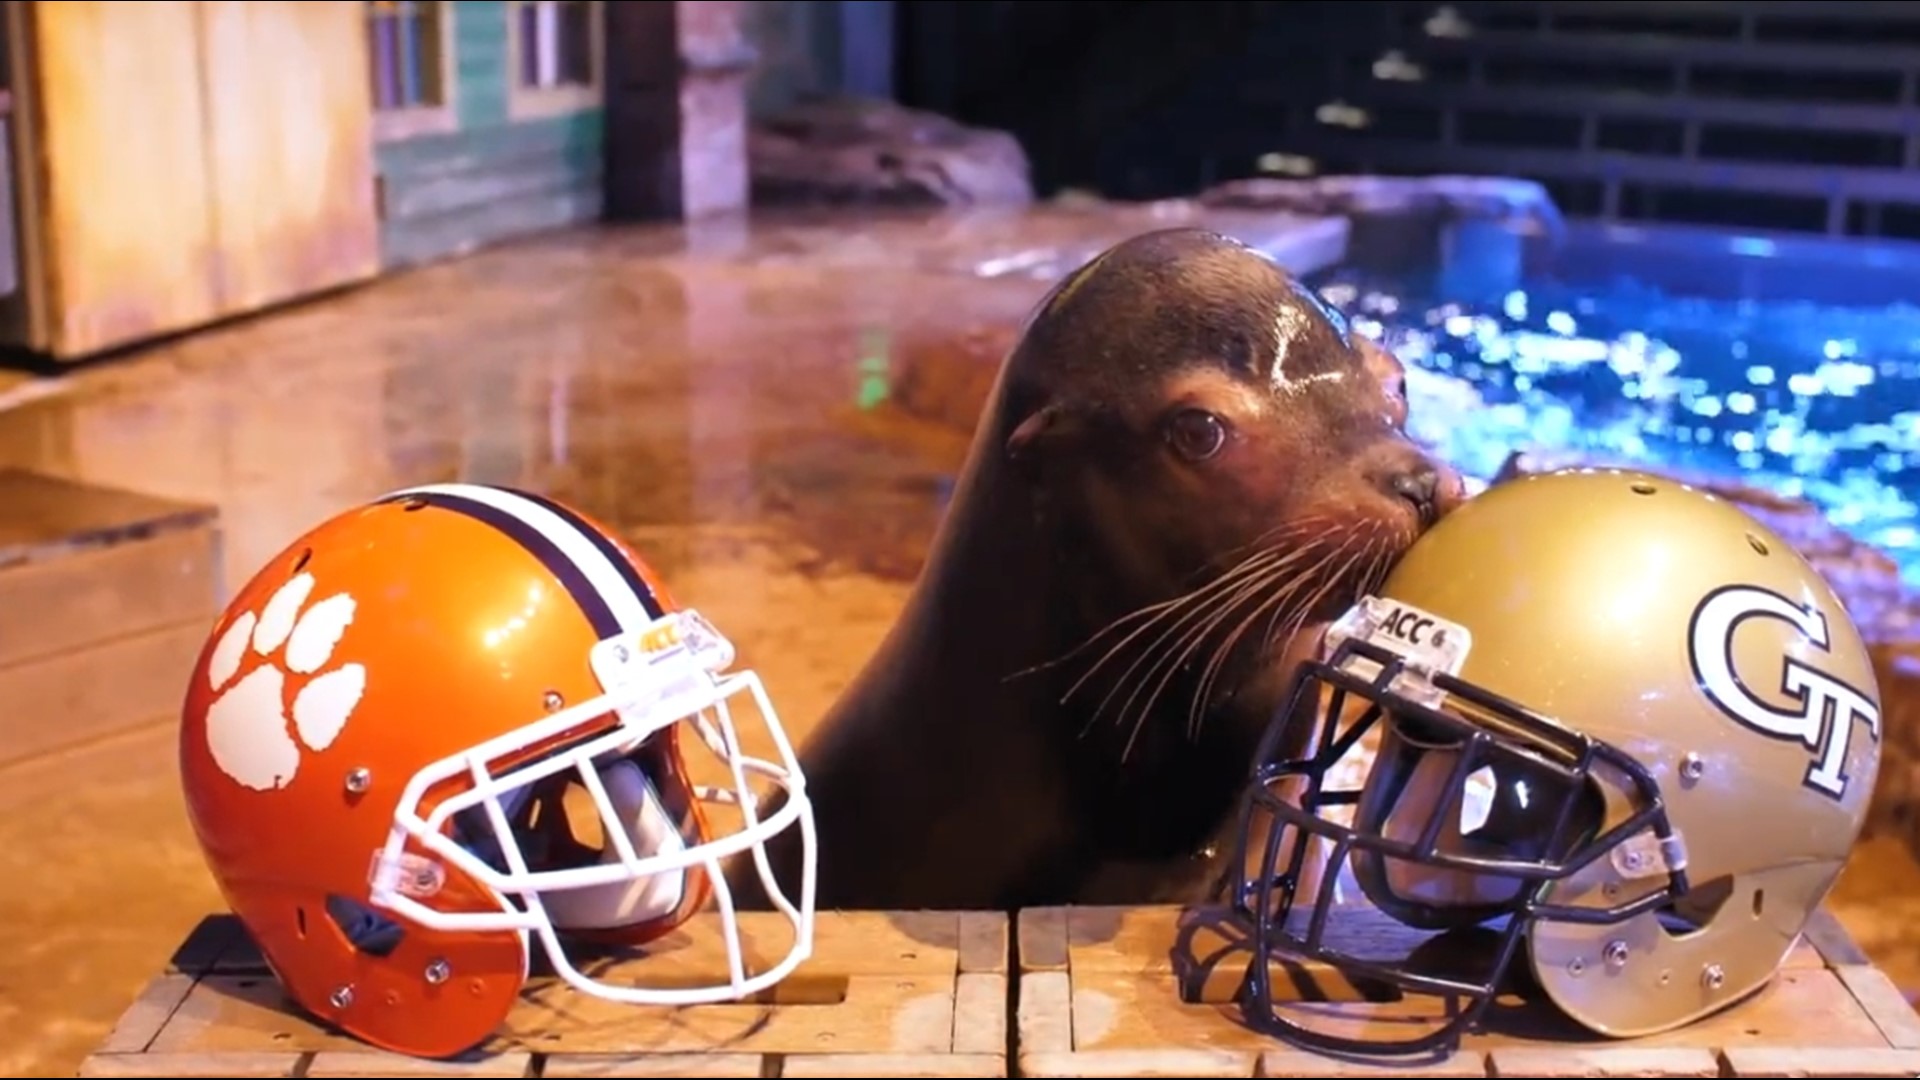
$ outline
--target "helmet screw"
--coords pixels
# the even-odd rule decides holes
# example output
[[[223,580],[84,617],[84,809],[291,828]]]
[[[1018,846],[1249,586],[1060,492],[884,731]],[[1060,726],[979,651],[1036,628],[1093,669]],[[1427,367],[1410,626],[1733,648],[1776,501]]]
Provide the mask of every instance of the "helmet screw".
[[[1568,962],[1566,969],[1571,976],[1578,977],[1583,974],[1586,966],[1583,958],[1576,956]]]
[[[546,711],[550,713],[557,711],[564,705],[564,699],[558,691],[548,690],[543,697],[543,704]]]
[[[1683,756],[1679,768],[1679,776],[1684,782],[1691,783],[1697,781],[1702,775],[1704,771],[1704,762],[1698,754],[1690,751]]]
[[[1607,965],[1611,968],[1618,969],[1624,966],[1627,960],[1629,950],[1625,941],[1616,939],[1607,944],[1604,951],[1604,958]]]
[[[334,990],[330,996],[330,1003],[337,1009],[344,1009],[350,1006],[354,999],[354,991],[351,985],[342,985]]]
[[[348,772],[345,778],[345,788],[349,793],[358,794],[363,793],[369,788],[371,780],[371,771],[364,767],[356,767]]]
[[[1701,983],[1704,989],[1711,991],[1720,989],[1723,985],[1725,980],[1724,972],[1719,964],[1708,964],[1703,969],[1701,975]]]
[[[444,983],[450,976],[450,967],[446,960],[437,958],[427,965],[424,972],[424,978],[430,985],[438,985]]]
[[[627,663],[631,658],[631,654],[629,649],[625,644],[615,645],[614,652],[616,660],[621,663]]]

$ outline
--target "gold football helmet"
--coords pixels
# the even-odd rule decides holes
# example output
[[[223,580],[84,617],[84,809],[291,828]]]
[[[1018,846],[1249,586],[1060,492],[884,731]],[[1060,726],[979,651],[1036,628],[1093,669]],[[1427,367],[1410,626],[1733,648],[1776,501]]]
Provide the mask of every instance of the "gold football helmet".
[[[1630,1038],[1684,1026],[1767,984],[1838,877],[1863,824],[1880,762],[1879,693],[1867,650],[1842,604],[1819,574],[1780,538],[1730,502],[1668,479],[1624,470],[1577,469],[1528,477],[1492,487],[1443,520],[1414,545],[1380,588],[1339,619],[1264,739],[1241,813],[1236,908],[1251,924],[1250,1002],[1254,1019],[1310,1047],[1339,1052],[1422,1052],[1451,1046],[1479,1020],[1521,950],[1543,995],[1575,1022],[1601,1035]],[[1270,962],[1305,959],[1331,965],[1355,981],[1466,1001],[1425,1033],[1387,1041],[1286,1019],[1271,989]],[[1373,741],[1373,761],[1356,788],[1329,791],[1323,781]],[[1309,886],[1315,845],[1328,854]]]

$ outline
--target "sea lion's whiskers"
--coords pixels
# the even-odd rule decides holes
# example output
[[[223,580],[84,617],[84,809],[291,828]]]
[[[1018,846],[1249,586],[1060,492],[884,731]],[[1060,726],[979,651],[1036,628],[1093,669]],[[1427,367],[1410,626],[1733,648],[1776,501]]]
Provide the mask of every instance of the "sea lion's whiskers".
[[[1294,576],[1280,590],[1269,590],[1251,612],[1241,617],[1235,629],[1229,632],[1223,640],[1216,640],[1201,671],[1199,680],[1190,696],[1188,713],[1185,726],[1189,739],[1196,737],[1210,703],[1211,687],[1231,656],[1233,643],[1241,633],[1244,626],[1257,617],[1260,611],[1270,606],[1287,604],[1298,588],[1299,576]]]
[[[1238,627],[1217,643],[1202,673],[1200,682],[1196,688],[1188,720],[1189,737],[1197,736],[1200,718],[1209,701],[1213,685],[1231,657],[1234,647],[1247,628],[1266,610],[1285,611],[1293,605],[1302,582],[1311,580],[1327,562],[1336,556],[1346,540],[1344,529],[1331,534],[1338,538],[1331,550],[1324,547],[1309,549],[1321,558],[1304,572],[1291,575],[1286,586],[1268,595],[1259,606],[1245,616]]]
[[[1156,702],[1176,673],[1180,671],[1208,637],[1231,617],[1234,611],[1249,599],[1267,592],[1272,583],[1286,571],[1281,567],[1263,574],[1257,579],[1243,585],[1224,603],[1217,606],[1188,631],[1175,646],[1162,649],[1160,657],[1143,676],[1117,721],[1122,720],[1139,691],[1157,670],[1162,671],[1159,680],[1138,713],[1122,755],[1123,761]]]
[[[1280,621],[1277,616],[1270,620],[1264,634],[1262,648],[1270,648],[1273,642],[1281,637],[1290,638],[1299,632],[1314,609],[1330,591],[1340,586],[1360,563],[1360,557],[1364,557],[1367,570],[1353,579],[1355,584],[1351,591],[1354,596],[1363,595],[1378,587],[1395,556],[1395,544],[1375,534],[1367,538],[1354,559],[1337,574],[1329,575],[1323,585],[1289,620],[1284,633],[1275,633]]]
[[[1279,564],[1271,568],[1277,572],[1294,556],[1294,552],[1279,553],[1270,551],[1251,557],[1228,572],[1186,594],[1154,605],[1155,615],[1116,642],[1077,679],[1059,699],[1063,703],[1073,696],[1085,682],[1129,644],[1167,618],[1175,618],[1175,627],[1191,615],[1188,609],[1198,607],[1213,594],[1232,588],[1239,579],[1266,570],[1269,560],[1277,556]],[[1104,630],[1065,655],[1043,666],[1050,666],[1074,655],[1105,633]]]
[[[1262,650],[1270,648],[1273,642],[1271,628],[1290,611],[1295,612],[1293,622],[1302,623],[1316,601],[1311,599],[1304,603],[1295,603],[1300,582],[1314,579],[1327,564],[1340,556],[1351,542],[1353,529],[1349,528],[1339,532],[1335,546],[1325,552],[1320,560],[1304,574],[1295,576],[1287,588],[1276,593],[1242,620],[1239,626],[1217,645],[1202,675],[1188,719],[1189,738],[1196,738],[1214,686],[1239,641],[1264,612],[1270,612],[1268,633],[1262,640]]]
[[[1222,557],[1196,569],[1191,577],[1205,576],[1211,566],[1217,566],[1228,557],[1262,545],[1262,550],[1253,553],[1185,593],[1166,600],[1155,602],[1121,615],[1099,629],[1073,648],[1060,656],[1016,673],[1021,675],[1059,664],[1088,648],[1108,634],[1133,621],[1160,613],[1193,601],[1210,590],[1227,584],[1237,577],[1250,572],[1266,558],[1284,551],[1290,556],[1301,548],[1281,541],[1292,541],[1330,521],[1325,515],[1308,515],[1274,526],[1249,541],[1222,552]]]
[[[1262,648],[1271,647],[1276,640],[1296,634],[1304,623],[1304,618],[1336,590],[1345,591],[1355,598],[1370,592],[1383,580],[1386,567],[1391,562],[1396,545],[1386,538],[1375,534],[1366,536],[1357,551],[1352,552],[1353,557],[1339,572],[1327,574],[1320,588],[1304,607],[1305,611],[1302,618],[1291,623],[1284,633],[1278,632],[1280,613],[1270,620],[1262,638]],[[1355,572],[1363,564],[1368,568],[1364,572]]]
[[[1240,581],[1255,575],[1275,576],[1285,571],[1306,552],[1297,548],[1286,552],[1269,551],[1251,557],[1206,585],[1181,597],[1175,608],[1170,608],[1114,645],[1061,696],[1063,704],[1102,666],[1128,644],[1167,617],[1177,615],[1172,624],[1164,627],[1156,639],[1144,645],[1132,664],[1122,673],[1094,713],[1098,716],[1139,665],[1147,660],[1182,625],[1190,619],[1208,613],[1204,603],[1216,594],[1234,588]]]
[[[1237,595],[1241,590],[1238,586],[1244,578],[1269,579],[1285,572],[1297,553],[1289,552],[1274,558],[1251,558],[1235,571],[1184,597],[1183,609],[1172,623],[1161,628],[1157,636],[1143,644],[1131,664],[1116,678],[1106,694],[1090,715],[1082,734],[1104,713],[1116,694],[1126,687],[1139,667],[1151,659],[1154,663],[1135,685],[1135,694],[1169,650],[1169,642],[1180,627],[1191,620],[1210,616],[1218,608],[1210,608],[1206,602],[1216,594],[1231,591]],[[1148,629],[1145,625],[1111,649],[1062,696],[1063,704],[1108,660],[1117,655],[1121,648]]]
[[[1250,570],[1249,564],[1275,552],[1269,551],[1252,557],[1224,573],[1185,593],[1132,610],[1114,619],[1062,654],[1009,674],[1003,681],[1009,681],[1057,666],[1091,647],[1107,635],[1136,620],[1147,619],[1148,625],[1160,618],[1172,614],[1174,610],[1194,601],[1212,590],[1228,584],[1233,576]],[[1146,627],[1142,626],[1109,650],[1109,655]]]
[[[1271,567],[1256,580],[1235,591],[1233,598],[1202,619],[1201,624],[1172,646],[1165,643],[1172,630],[1149,647],[1148,654],[1157,648],[1160,655],[1137,682],[1115,722],[1123,725],[1129,712],[1135,716],[1121,755],[1122,762],[1128,757],[1156,702],[1185,660],[1250,597],[1266,592],[1268,587],[1284,573],[1293,569],[1292,564],[1319,551],[1312,545],[1294,549],[1279,565]],[[1243,627],[1258,617],[1258,611],[1270,605],[1287,604],[1298,582],[1312,579],[1317,567],[1306,574],[1291,574],[1289,587],[1267,596],[1256,610],[1241,622]],[[1164,672],[1145,702],[1134,713],[1133,704],[1148,681],[1164,667]],[[1190,707],[1188,726],[1192,731],[1198,726]],[[1338,552],[1322,554],[1322,565]],[[1107,701],[1121,688],[1118,683],[1109,693]],[[1135,661],[1134,668],[1144,660],[1144,656]],[[1096,715],[1105,709],[1104,700]]]
[[[1229,558],[1257,547],[1272,550],[1282,547],[1276,540],[1295,540],[1308,533],[1316,533],[1308,540],[1318,539],[1321,526],[1339,523],[1325,513],[1314,513],[1281,523],[1266,530],[1246,542],[1224,550],[1211,564],[1217,565]],[[1208,568],[1204,566],[1195,571],[1196,575],[1205,573]]]
[[[1322,594],[1318,590],[1304,599],[1298,596],[1300,582],[1315,580],[1321,576],[1325,567],[1349,555],[1352,549],[1352,529],[1341,531],[1332,547],[1324,551],[1320,559],[1304,573],[1294,577],[1288,588],[1275,594],[1246,615],[1235,629],[1218,643],[1197,687],[1193,707],[1190,711],[1187,725],[1189,738],[1197,738],[1205,716],[1206,706],[1214,684],[1241,639],[1260,619],[1263,613],[1268,615],[1269,633],[1262,640],[1262,651],[1272,646],[1271,627],[1286,617],[1296,628],[1303,624]]]
[[[1347,586],[1352,581],[1354,568],[1360,564],[1374,543],[1371,539],[1362,544],[1358,550],[1344,549],[1345,562],[1338,570],[1326,573],[1319,587],[1287,618],[1285,632],[1275,633],[1282,620],[1277,616],[1269,621],[1262,638],[1262,648],[1271,648],[1276,641],[1297,635],[1316,609],[1337,590],[1355,592]]]
[[[1366,574],[1361,580],[1358,595],[1372,594],[1383,585],[1390,572],[1395,559],[1396,546],[1384,538],[1374,537],[1370,545],[1371,557]]]

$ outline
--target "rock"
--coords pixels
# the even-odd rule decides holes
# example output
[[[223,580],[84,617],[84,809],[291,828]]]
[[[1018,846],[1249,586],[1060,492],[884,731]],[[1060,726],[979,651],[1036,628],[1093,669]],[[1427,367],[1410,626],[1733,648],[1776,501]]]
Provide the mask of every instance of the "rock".
[[[1533,181],[1508,177],[1447,175],[1410,177],[1352,175],[1305,178],[1256,177],[1222,183],[1197,196],[1203,205],[1249,209],[1281,210],[1304,214],[1336,214],[1351,217],[1428,217],[1452,221],[1480,220],[1522,224],[1554,239],[1564,234],[1565,224],[1559,209],[1543,186]]]
[[[1674,469],[1649,470],[1712,492],[1740,505],[1794,546],[1830,582],[1858,627],[1871,652],[1882,697],[1882,765],[1867,823],[1867,835],[1897,834],[1916,855],[1920,853],[1920,753],[1920,592],[1902,581],[1896,563],[1883,552],[1848,535],[1811,504],[1750,486],[1731,478]],[[1513,453],[1491,483],[1498,484],[1521,476],[1575,465],[1623,465],[1588,455],[1521,452]]]
[[[1303,178],[1256,177],[1222,184],[1198,196],[1203,205],[1344,216],[1350,223],[1348,261],[1388,273],[1417,272],[1437,268],[1448,295],[1499,294],[1520,285],[1531,266],[1546,261],[1566,236],[1562,214],[1544,187],[1532,181],[1504,177],[1454,176],[1403,177],[1358,175]]]
[[[808,100],[752,125],[747,139],[754,204],[759,206],[856,204],[902,206],[1025,205],[1034,201],[1028,157],[1016,138],[1003,131],[968,127],[943,116],[879,100],[834,95]]]

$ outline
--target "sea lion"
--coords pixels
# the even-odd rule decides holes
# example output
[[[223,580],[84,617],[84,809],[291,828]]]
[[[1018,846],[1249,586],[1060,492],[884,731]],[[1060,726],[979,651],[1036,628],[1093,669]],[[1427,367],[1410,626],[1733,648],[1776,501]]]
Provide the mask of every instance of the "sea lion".
[[[1183,228],[1144,233],[1112,247],[1063,279],[1036,306],[996,380],[946,514],[909,600],[885,641],[803,744],[800,757],[818,828],[818,903],[823,909],[1005,908],[1062,903],[1187,902],[1208,886],[1257,742],[1292,671],[1329,620],[1375,582],[1422,531],[1462,499],[1460,476],[1407,438],[1402,366],[1266,256],[1215,232]],[[744,906],[761,904],[753,859],[737,860],[728,875]],[[785,835],[768,846],[782,884],[797,883],[798,846]]]

